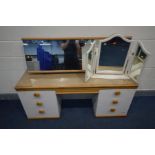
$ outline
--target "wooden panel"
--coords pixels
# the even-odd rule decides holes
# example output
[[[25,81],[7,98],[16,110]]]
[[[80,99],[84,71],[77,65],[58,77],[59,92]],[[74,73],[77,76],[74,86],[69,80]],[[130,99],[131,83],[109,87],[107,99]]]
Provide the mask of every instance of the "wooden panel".
[[[36,71],[28,71],[28,73],[42,74],[56,73],[83,73],[86,71],[82,70],[45,70],[43,71],[40,70]]]
[[[100,118],[104,118],[102,117],[106,118],[104,117],[108,118],[111,117],[109,118],[114,117],[127,117],[127,115],[100,115],[99,117],[99,115],[95,117]]]
[[[99,90],[105,88],[137,88],[137,84],[131,80],[117,80],[97,79],[93,78],[86,82],[84,81],[85,75],[84,73],[80,73],[60,74],[30,74],[26,72],[16,86],[16,90],[43,90],[48,89],[55,90],[57,94],[62,94],[81,93],[98,93]]]
[[[97,36],[87,37],[83,36],[79,37],[73,36],[75,37],[59,37],[55,38],[57,37],[49,38],[40,38],[42,37],[34,38],[20,38],[23,40],[100,40],[108,38],[105,36]],[[130,36],[129,36],[123,36],[129,39],[133,38]]]
[[[67,94],[63,95],[56,95],[58,96],[62,99],[68,99],[66,100],[72,99],[70,100],[75,99],[91,99],[97,95],[98,94]]]
[[[0,41],[0,57],[24,57],[24,53],[22,41]]]

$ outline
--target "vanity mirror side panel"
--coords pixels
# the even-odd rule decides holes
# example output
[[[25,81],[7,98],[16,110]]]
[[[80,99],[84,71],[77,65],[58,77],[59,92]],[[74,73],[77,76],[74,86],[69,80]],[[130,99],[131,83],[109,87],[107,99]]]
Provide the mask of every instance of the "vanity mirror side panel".
[[[129,74],[132,64],[133,60],[136,53],[137,48],[138,44],[137,46],[137,41],[132,41],[130,45],[129,52],[128,51],[127,61],[125,65],[124,71],[126,75],[130,75]]]
[[[97,41],[94,41],[91,46],[89,50],[87,51],[85,59],[86,66],[85,69],[85,81],[88,81],[95,73],[95,67],[97,52],[97,48],[96,47]]]
[[[130,62],[130,64],[128,68],[128,72],[130,73],[127,75],[137,83],[139,83],[141,75],[142,75],[143,71],[145,65],[148,60],[150,53],[146,50],[141,42],[137,42],[135,45],[134,49],[133,47],[133,52],[134,54]]]

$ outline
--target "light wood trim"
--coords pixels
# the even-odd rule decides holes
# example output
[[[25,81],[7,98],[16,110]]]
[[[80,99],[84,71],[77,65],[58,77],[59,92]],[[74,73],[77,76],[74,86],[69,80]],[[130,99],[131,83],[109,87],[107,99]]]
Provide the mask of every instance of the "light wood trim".
[[[33,91],[37,90],[40,91],[38,90],[42,91],[40,90],[56,91],[56,94],[98,94],[100,90],[106,89],[110,89],[110,87],[106,88],[105,87],[89,88],[81,88],[83,87],[79,88],[52,88],[54,89],[50,88],[46,87],[48,88],[16,88],[17,91],[26,91],[35,90]],[[120,87],[118,88],[125,89],[135,89],[138,87],[134,87],[122,86],[124,87]],[[111,89],[115,89],[115,87],[111,87]]]
[[[47,119],[59,119],[61,117],[59,116],[48,117],[40,116],[42,117],[37,117],[27,118],[30,120],[34,120]]]
[[[57,94],[85,94],[92,93],[96,94],[100,91],[98,90],[109,89],[136,89],[138,86],[139,85],[130,79],[128,80],[115,80],[97,79],[93,78],[86,82],[84,80],[85,74],[83,73],[67,73],[57,74],[59,73],[53,74],[31,74],[27,72],[24,73],[24,74],[18,82],[15,87],[16,90],[19,91],[29,91],[31,90],[36,91],[36,92],[41,90],[56,91]],[[33,81],[31,80],[32,78],[33,80]],[[35,81],[34,82],[34,83],[31,82]]]
[[[31,38],[32,37],[21,38],[21,40],[100,40],[108,38],[109,37],[97,36],[81,37],[83,36],[79,37],[56,37],[50,38],[36,37],[38,38],[33,37]],[[132,36],[123,36],[128,39],[132,39]]]
[[[95,115],[95,117],[100,118],[106,117],[104,118],[110,117],[108,118],[113,117],[127,117],[127,115]]]
[[[117,96],[121,95],[121,94],[120,90],[118,90],[114,92],[115,96]]]
[[[41,70],[43,71],[37,70],[39,71],[28,71],[28,73],[33,74],[47,74],[52,73],[50,74],[54,73],[52,74],[57,73],[85,73],[85,70]]]
[[[27,118],[30,120],[34,120],[47,119],[60,119],[60,116],[55,116],[51,117],[39,117]],[[118,117],[127,117],[127,115],[110,115],[112,116],[108,115],[95,115],[96,118],[102,118],[106,117],[104,118]]]
[[[61,94],[59,95],[64,94],[98,94],[100,89],[98,88],[71,88],[67,89],[60,89],[56,90],[56,94]]]

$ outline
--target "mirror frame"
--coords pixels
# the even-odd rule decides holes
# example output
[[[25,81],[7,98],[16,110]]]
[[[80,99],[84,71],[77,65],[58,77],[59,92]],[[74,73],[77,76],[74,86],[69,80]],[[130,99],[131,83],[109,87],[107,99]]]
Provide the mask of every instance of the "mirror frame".
[[[96,63],[96,74],[113,74],[111,75],[115,74],[117,75],[118,73],[118,75],[126,73],[125,72],[125,71],[128,61],[128,56],[131,50],[132,37],[130,38],[124,37],[120,34],[114,34],[109,37],[102,40],[100,40],[98,50],[97,60]],[[102,43],[104,43],[113,39],[114,38],[116,37],[119,37],[120,38],[124,41],[128,43],[130,43],[130,44],[127,54],[124,65],[123,64],[123,68],[122,71],[118,71],[106,70],[97,71],[97,67],[99,66],[100,55],[101,51],[101,47]]]
[[[38,38],[40,37],[36,38],[35,37],[33,38],[29,37],[21,38],[21,40],[102,40],[107,39],[107,37],[99,36],[92,36],[90,37],[63,37],[47,38],[41,38],[43,37]],[[42,71],[38,70],[34,71],[31,71],[27,69],[28,72],[31,73],[40,73],[38,74],[42,73],[46,73],[44,74],[49,73],[84,73],[86,69],[84,70],[80,69],[82,70],[48,70]],[[130,36],[124,36],[126,37],[122,37],[128,39],[133,38]]]
[[[150,52],[147,50],[146,49],[141,41],[135,41],[135,44],[133,49],[132,56],[130,63],[128,66],[127,75],[128,73],[129,77],[137,83],[139,83],[140,79],[144,69],[144,65],[145,66],[149,56],[150,56]],[[137,51],[139,47],[143,50],[142,51],[146,54],[146,60],[145,58],[144,63],[141,71],[138,77],[138,79],[136,79],[131,76],[130,75],[132,67],[132,65],[134,61],[134,59],[136,55]]]
[[[96,39],[92,44],[88,51],[87,50],[86,55],[85,64],[86,62],[85,71],[85,81],[88,81],[95,72],[95,67],[94,69],[95,63],[95,59],[94,58],[96,54],[96,45],[95,47],[96,43]],[[92,50],[92,58],[90,64],[88,64],[89,54]]]

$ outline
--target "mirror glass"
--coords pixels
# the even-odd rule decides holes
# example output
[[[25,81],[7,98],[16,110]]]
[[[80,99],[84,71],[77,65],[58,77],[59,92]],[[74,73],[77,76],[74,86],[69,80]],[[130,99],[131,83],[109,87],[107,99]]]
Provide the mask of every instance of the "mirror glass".
[[[133,61],[131,68],[130,76],[137,81],[139,76],[141,73],[145,60],[147,56],[143,51],[140,46],[139,46],[136,53],[134,58]]]
[[[87,51],[91,46],[93,40],[66,40],[29,40],[25,39],[27,40],[23,40],[23,44],[25,56],[26,61],[28,70],[31,71],[37,71],[56,70],[83,70],[83,64],[81,64],[85,62],[82,61],[83,57]]]
[[[93,55],[93,50],[91,48],[91,50],[88,54],[88,62],[87,66],[88,64],[88,68],[91,72],[92,64],[93,59],[92,61],[93,56],[92,53]]]
[[[130,44],[130,43],[123,40],[123,39],[119,37],[115,37],[110,40],[105,42],[101,42],[100,49],[99,53],[100,52],[98,63],[97,70],[97,72],[108,71],[122,71],[123,69],[124,64],[127,56]]]

